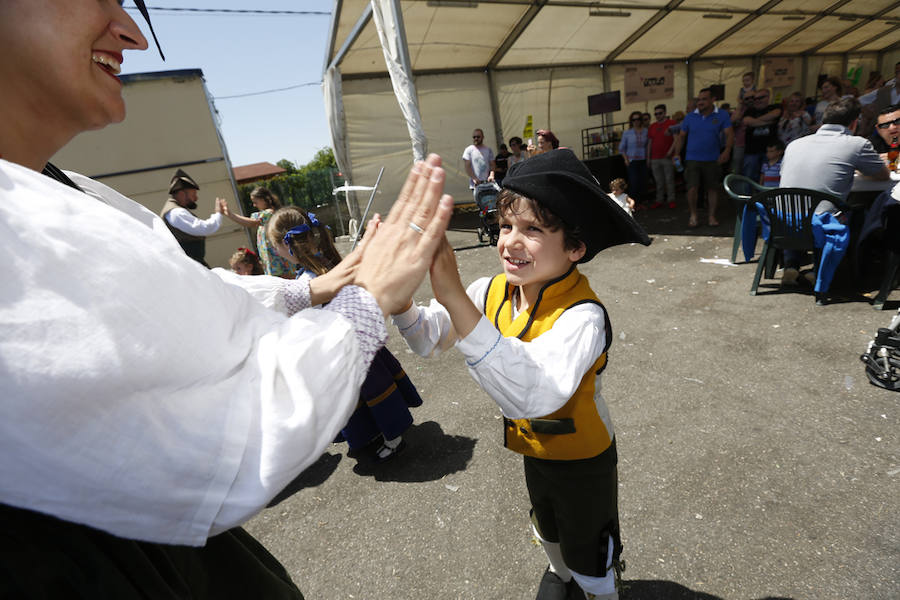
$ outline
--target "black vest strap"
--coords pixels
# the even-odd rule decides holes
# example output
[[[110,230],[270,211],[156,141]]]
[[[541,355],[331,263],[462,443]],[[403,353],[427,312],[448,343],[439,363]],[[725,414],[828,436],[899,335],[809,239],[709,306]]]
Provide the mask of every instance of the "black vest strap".
[[[42,174],[61,183],[79,191],[83,192],[63,171],[51,163],[48,162],[42,171]]]

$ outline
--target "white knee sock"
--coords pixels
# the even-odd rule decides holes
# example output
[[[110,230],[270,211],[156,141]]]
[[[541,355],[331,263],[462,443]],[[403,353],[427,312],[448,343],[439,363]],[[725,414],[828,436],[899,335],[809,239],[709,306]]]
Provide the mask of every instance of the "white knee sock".
[[[555,573],[562,581],[567,582],[571,580],[573,575],[565,564],[561,553],[560,544],[548,541],[542,538],[536,527],[532,524],[534,534],[541,542],[543,548],[549,560],[551,572]]]
[[[571,574],[584,592],[606,600],[617,600],[618,598],[615,587],[615,572],[612,566],[613,542],[612,536],[610,535],[608,545],[608,560],[606,577],[595,577],[584,575],[571,570]]]

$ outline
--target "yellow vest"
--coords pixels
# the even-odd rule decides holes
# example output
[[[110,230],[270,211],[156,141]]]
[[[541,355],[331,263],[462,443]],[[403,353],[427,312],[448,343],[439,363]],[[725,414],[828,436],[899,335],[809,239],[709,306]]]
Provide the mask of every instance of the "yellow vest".
[[[595,457],[611,445],[610,434],[598,413],[594,399],[597,376],[606,365],[607,355],[605,349],[584,376],[574,394],[563,407],[549,415],[535,419],[504,419],[505,428],[504,445],[513,451],[538,458],[558,460],[573,460]],[[527,343],[549,330],[566,309],[585,303],[601,304],[591,289],[587,279],[574,267],[563,276],[546,284],[542,289],[535,304],[513,319],[511,295],[514,286],[508,285],[504,274],[494,277],[488,287],[485,299],[485,314],[505,337],[517,337]],[[611,340],[611,327],[607,316],[605,325],[607,349]]]

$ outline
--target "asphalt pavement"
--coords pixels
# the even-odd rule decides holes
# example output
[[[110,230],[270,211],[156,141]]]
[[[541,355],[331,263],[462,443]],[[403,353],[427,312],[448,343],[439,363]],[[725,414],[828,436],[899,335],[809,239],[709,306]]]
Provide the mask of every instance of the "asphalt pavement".
[[[859,358],[878,327],[886,326],[900,303],[900,291],[893,292],[884,312],[873,311],[865,296],[842,291],[831,305],[816,308],[810,289],[781,290],[776,280],[764,280],[757,296],[748,295],[757,262],[729,265],[733,216],[726,204],[720,214],[722,225],[688,230],[684,208],[638,213],[654,243],[611,248],[581,268],[610,314],[614,339],[602,385],[615,427],[619,454],[620,514],[626,564],[624,600],[900,599],[900,494],[899,394],[869,385]],[[470,378],[460,354],[454,350],[432,360],[416,357],[389,324],[389,344],[425,400],[406,435],[407,451],[385,464],[346,457],[347,444],[336,444],[298,480],[299,491],[256,517],[247,527],[281,560],[308,600],[369,599],[533,599],[547,560],[531,535],[521,458],[502,447],[501,412]],[[477,243],[477,213],[457,214],[449,232],[464,284],[499,271],[496,248]],[[431,298],[427,280],[415,296],[422,303]]]

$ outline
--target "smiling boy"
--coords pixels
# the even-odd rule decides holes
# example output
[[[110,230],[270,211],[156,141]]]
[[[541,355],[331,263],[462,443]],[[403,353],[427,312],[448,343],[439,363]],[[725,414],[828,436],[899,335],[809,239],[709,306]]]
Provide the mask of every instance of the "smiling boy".
[[[611,418],[600,391],[600,373],[605,369],[612,333],[605,310],[576,265],[588,261],[605,247],[629,242],[650,243],[646,233],[603,191],[591,174],[569,149],[552,150],[511,167],[498,200],[500,234],[497,246],[503,273],[492,278],[481,278],[465,289],[460,281],[452,248],[445,242],[431,266],[431,283],[436,297],[429,307],[410,306],[393,320],[412,349],[425,357],[455,345],[464,354],[471,375],[503,411],[505,446],[523,455],[533,526],[551,562],[539,586],[538,599],[568,598],[584,589],[590,598],[616,599],[614,565],[621,551],[618,525],[616,451]]]

